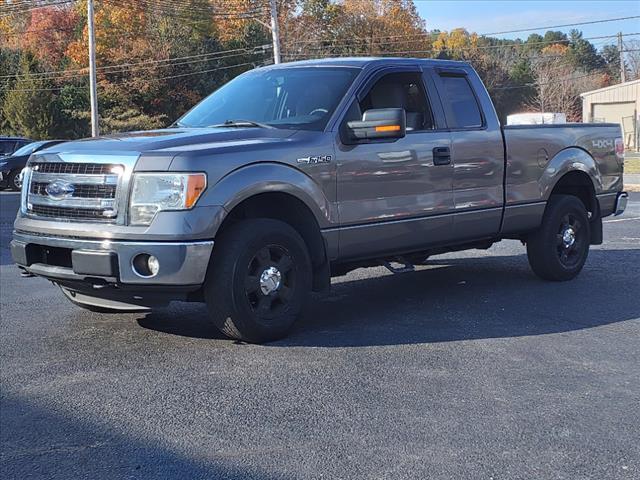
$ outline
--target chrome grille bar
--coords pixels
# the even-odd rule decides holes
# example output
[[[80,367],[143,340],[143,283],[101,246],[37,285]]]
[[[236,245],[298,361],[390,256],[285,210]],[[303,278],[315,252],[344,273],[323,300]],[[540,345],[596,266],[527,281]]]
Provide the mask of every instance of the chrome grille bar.
[[[52,162],[35,162],[31,164],[34,172],[58,174],[87,174],[91,175],[95,174],[99,175],[103,175],[115,173],[119,173],[118,169],[122,169],[122,165],[108,164],[76,163]]]
[[[62,179],[67,180],[72,177],[74,184],[92,184],[101,185],[108,184],[117,185],[119,180],[119,175],[97,175],[75,174],[60,174],[42,173],[38,171],[32,171],[32,181],[51,183],[51,182]]]
[[[125,152],[121,154],[106,154],[88,155],[84,154],[46,153],[32,156],[27,166],[24,178],[23,201],[22,210],[25,215],[36,218],[78,222],[125,223],[125,211],[119,207],[125,204],[131,176],[138,154]]]

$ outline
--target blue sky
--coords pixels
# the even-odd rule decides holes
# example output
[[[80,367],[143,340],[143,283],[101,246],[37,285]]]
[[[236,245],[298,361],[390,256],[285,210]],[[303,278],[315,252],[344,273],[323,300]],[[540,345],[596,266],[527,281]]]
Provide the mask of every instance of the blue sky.
[[[419,13],[426,21],[428,29],[450,30],[459,26],[478,33],[484,33],[582,22],[587,21],[636,15],[640,15],[640,0],[572,0],[503,0],[414,0]],[[585,37],[611,35],[621,31],[626,34],[640,32],[640,19],[629,20],[575,27],[583,32]],[[505,38],[525,38],[531,33],[545,34],[546,29],[512,34],[496,35]],[[607,40],[593,40],[599,47]],[[568,32],[570,27],[557,29]],[[640,39],[639,35],[634,37],[624,37]]]

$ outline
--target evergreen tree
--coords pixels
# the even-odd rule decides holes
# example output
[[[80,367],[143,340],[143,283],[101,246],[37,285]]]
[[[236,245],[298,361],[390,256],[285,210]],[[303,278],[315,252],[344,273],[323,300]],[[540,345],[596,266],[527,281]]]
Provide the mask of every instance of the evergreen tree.
[[[2,115],[6,124],[7,133],[15,135],[22,135],[30,138],[39,139],[50,138],[51,130],[53,126],[53,103],[54,97],[50,89],[52,84],[33,74],[37,73],[36,64],[31,55],[23,55],[20,64],[18,77],[5,96],[2,108]]]

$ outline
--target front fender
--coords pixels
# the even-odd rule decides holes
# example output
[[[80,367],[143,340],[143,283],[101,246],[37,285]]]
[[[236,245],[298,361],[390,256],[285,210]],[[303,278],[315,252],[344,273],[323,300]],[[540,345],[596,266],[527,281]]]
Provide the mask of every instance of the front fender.
[[[222,178],[214,185],[208,188],[207,194],[200,200],[199,205],[220,205],[229,213],[237,205],[248,198],[258,194],[276,192],[289,194],[299,199],[313,212],[320,227],[325,228],[331,226],[337,221],[337,212],[318,184],[308,176],[293,167],[273,162],[262,162],[248,165],[233,171]]]
[[[603,192],[603,180],[597,164],[591,155],[583,149],[575,147],[571,147],[563,150],[558,153],[548,162],[542,175],[539,180],[539,187],[541,196],[544,200],[548,200],[554,188],[560,179],[566,174],[572,171],[580,171],[585,173],[591,180],[596,195]]]

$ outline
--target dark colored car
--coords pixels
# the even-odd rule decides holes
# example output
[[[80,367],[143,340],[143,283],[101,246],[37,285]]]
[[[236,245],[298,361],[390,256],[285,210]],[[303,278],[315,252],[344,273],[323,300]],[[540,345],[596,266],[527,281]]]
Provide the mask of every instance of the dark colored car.
[[[9,188],[15,191],[19,191],[21,186],[20,177],[19,175],[26,164],[31,154],[62,142],[64,140],[46,140],[27,143],[20,147],[11,155],[0,158],[0,188]]]
[[[24,146],[34,141],[32,140],[20,137],[14,137],[0,136],[0,159],[6,156],[12,155],[15,151]]]

